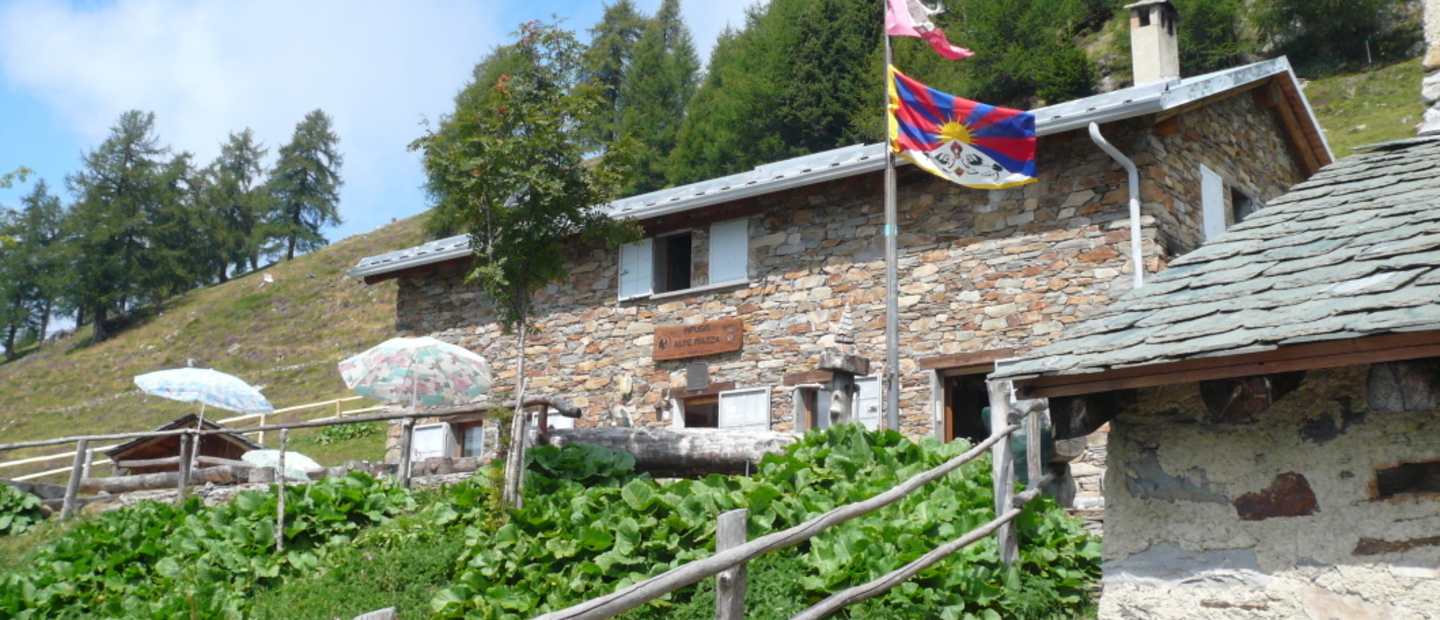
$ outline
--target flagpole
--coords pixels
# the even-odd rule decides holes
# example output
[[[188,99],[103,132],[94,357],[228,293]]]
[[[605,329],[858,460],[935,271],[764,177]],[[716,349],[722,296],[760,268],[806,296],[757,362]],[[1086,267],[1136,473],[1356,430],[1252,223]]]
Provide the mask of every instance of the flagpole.
[[[884,179],[885,189],[885,229],[886,323],[886,359],[884,380],[886,395],[886,428],[900,431],[899,407],[898,296],[897,219],[895,158],[889,135],[889,113],[890,67],[893,61],[889,34],[882,31],[884,41],[885,101],[885,145],[886,163]]]

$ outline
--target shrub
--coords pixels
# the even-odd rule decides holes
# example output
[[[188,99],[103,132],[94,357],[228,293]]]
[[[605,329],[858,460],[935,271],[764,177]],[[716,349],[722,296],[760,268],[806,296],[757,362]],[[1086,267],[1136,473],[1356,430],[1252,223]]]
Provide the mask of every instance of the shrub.
[[[13,536],[26,533],[45,520],[45,513],[43,509],[41,500],[35,495],[23,492],[7,484],[0,483],[0,536]]]
[[[716,516],[737,507],[749,508],[752,536],[797,525],[839,505],[868,498],[967,449],[964,443],[912,442],[893,432],[870,433],[852,425],[808,433],[781,456],[767,456],[754,477],[718,476],[661,484],[644,477],[627,476],[628,460],[616,457],[577,472],[597,485],[588,487],[564,477],[575,469],[556,466],[557,461],[583,462],[576,448],[536,451],[530,474],[533,493],[507,524],[492,532],[473,532],[452,587],[442,590],[433,603],[440,617],[524,617],[560,609],[712,554]],[[981,459],[889,507],[831,529],[805,543],[772,554],[752,565],[751,582],[776,594],[754,600],[748,618],[784,618],[834,592],[876,578],[993,518],[988,465]],[[1000,564],[993,538],[972,545],[894,590],[850,609],[850,618],[910,617],[977,618],[1020,617],[1039,604],[1055,610],[1076,610],[1089,604],[1089,586],[1098,576],[1099,544],[1052,502],[1044,498],[1032,504],[1016,523],[1023,551],[1017,567]],[[713,596],[704,584],[683,589],[630,613],[631,618],[698,617],[713,614]],[[1050,586],[1025,598],[1009,596],[1023,585],[1027,575]]]

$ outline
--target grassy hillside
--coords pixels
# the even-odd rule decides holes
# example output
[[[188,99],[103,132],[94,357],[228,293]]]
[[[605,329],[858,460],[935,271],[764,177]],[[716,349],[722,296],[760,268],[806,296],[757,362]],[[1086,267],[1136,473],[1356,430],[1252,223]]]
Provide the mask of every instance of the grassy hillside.
[[[323,249],[222,284],[188,293],[133,319],[130,326],[108,341],[91,345],[87,330],[0,367],[0,435],[5,442],[47,438],[70,434],[146,430],[198,408],[194,405],[143,395],[131,382],[136,374],[194,364],[233,374],[260,388],[277,408],[354,395],[343,386],[334,364],[393,335],[395,283],[367,286],[344,273],[362,257],[418,244],[423,239],[418,216],[337,243]],[[378,436],[373,434],[363,449],[371,454],[333,454],[349,458],[378,458]],[[334,444],[306,450],[322,459]],[[19,451],[0,455],[2,461],[26,456]],[[60,462],[40,465],[29,471],[64,466]],[[6,477],[18,475],[17,468],[0,470]],[[27,454],[49,454],[60,450],[49,448]],[[263,284],[263,274],[270,274],[275,282]]]
[[[1351,155],[1353,147],[1412,137],[1415,133],[1415,126],[1421,121],[1424,109],[1420,96],[1420,86],[1423,75],[1420,57],[1404,62],[1361,72],[1336,75],[1310,81],[1305,88],[1305,93],[1326,133],[1326,137],[1338,159]]]

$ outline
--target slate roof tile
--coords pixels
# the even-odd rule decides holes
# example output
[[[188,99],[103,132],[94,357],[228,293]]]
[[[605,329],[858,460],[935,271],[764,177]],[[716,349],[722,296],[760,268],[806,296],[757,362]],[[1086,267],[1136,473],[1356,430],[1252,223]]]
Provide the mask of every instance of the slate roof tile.
[[[1419,138],[1393,143],[1335,162],[1225,233],[1170,263],[1170,270],[1070,328],[1060,340],[996,371],[997,378],[1079,373],[1209,356],[1221,356],[1301,344],[1422,330],[1440,330],[1440,138]]]

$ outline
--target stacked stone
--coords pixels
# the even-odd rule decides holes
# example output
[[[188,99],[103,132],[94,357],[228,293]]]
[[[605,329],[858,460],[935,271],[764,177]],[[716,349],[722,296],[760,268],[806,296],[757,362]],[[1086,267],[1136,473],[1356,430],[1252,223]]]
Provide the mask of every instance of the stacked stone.
[[[706,363],[712,383],[734,382],[737,388],[772,386],[772,429],[793,430],[794,394],[782,388],[785,375],[815,370],[820,350],[835,344],[829,328],[847,304],[853,311],[857,355],[883,360],[885,306],[882,184],[878,172],[779,192],[713,208],[751,213],[749,283],[626,301],[617,301],[618,251],[579,247],[568,265],[570,280],[541,290],[526,364],[533,393],[563,395],[585,412],[580,425],[600,424],[619,401],[634,409],[634,424],[670,425],[666,394],[684,388],[684,368],[693,361]],[[938,408],[929,406],[931,384],[918,369],[923,358],[1013,347],[1021,350],[1051,342],[1069,324],[1131,288],[1126,175],[1079,131],[1044,137],[1039,154],[1040,181],[1010,190],[984,191],[957,186],[908,167],[899,175],[902,432],[913,436],[933,433]],[[1266,197],[1278,194],[1299,177],[1278,132],[1249,96],[1242,95],[1179,115],[1177,133],[1158,136],[1152,119],[1118,123],[1105,132],[1142,167],[1144,259],[1149,272],[1163,267],[1167,245],[1185,249],[1199,242],[1199,163],[1204,163]],[[403,332],[432,335],[482,353],[495,365],[499,391],[514,385],[514,337],[501,332],[476,288],[465,284],[463,266],[399,279],[396,326]],[[742,351],[674,361],[652,360],[655,326],[690,325],[733,316],[746,324]],[[693,263],[699,264],[708,253],[704,226],[696,228]],[[624,400],[617,391],[620,377],[630,377],[633,391]],[[697,266],[695,286],[705,283]]]
[[[1424,120],[1419,133],[1423,135],[1433,135],[1440,134],[1440,0],[1427,0],[1424,15],[1427,52],[1424,57],[1423,66],[1425,76],[1422,87],[1422,97],[1429,108],[1424,115]]]

